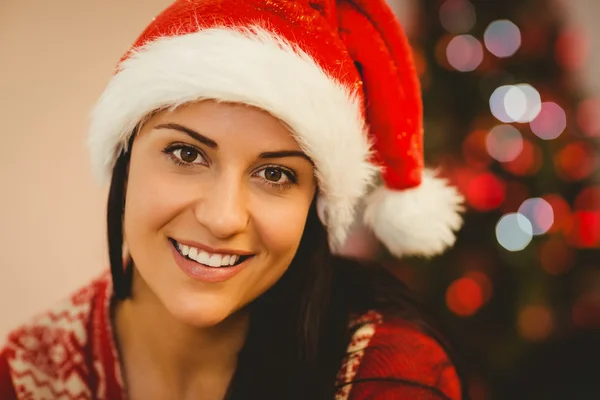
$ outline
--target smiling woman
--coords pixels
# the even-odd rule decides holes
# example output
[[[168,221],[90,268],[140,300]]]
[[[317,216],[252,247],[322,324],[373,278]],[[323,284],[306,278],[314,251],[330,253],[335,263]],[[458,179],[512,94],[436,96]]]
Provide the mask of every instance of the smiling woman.
[[[0,356],[0,398],[5,399],[270,399],[460,399],[464,390],[443,340],[429,325],[405,287],[379,265],[345,258],[339,254],[356,217],[355,211],[363,200],[366,206],[364,221],[393,254],[431,256],[454,244],[454,233],[460,226],[461,195],[423,166],[421,109],[418,83],[406,37],[383,1],[178,0],[154,20],[123,59],[94,110],[90,135],[91,158],[99,177],[111,180],[107,212],[110,270],[52,310],[12,332]],[[384,185],[371,188],[378,177]]]

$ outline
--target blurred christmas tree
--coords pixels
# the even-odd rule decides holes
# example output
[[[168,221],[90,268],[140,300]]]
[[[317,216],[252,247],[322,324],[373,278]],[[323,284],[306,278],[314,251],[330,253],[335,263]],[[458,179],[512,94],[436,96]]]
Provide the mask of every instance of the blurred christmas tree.
[[[473,398],[589,398],[578,397],[541,397],[542,389],[559,396],[559,388],[570,383],[544,375],[544,385],[537,386],[531,370],[540,367],[524,363],[536,355],[554,369],[569,368],[573,372],[584,365],[563,365],[560,358],[546,359],[558,346],[600,327],[600,189],[598,181],[600,122],[600,100],[585,97],[576,78],[586,59],[585,38],[563,23],[560,4],[551,0],[468,1],[464,0],[418,0],[418,28],[411,36],[422,81],[425,107],[426,154],[430,164],[441,165],[444,172],[465,194],[469,208],[464,229],[460,232],[456,247],[446,255],[430,261],[410,261],[411,267],[394,265],[394,270],[410,285],[422,294],[439,315],[467,365]],[[571,383],[585,387],[585,376],[578,374]],[[511,391],[511,383],[519,387],[520,395]]]

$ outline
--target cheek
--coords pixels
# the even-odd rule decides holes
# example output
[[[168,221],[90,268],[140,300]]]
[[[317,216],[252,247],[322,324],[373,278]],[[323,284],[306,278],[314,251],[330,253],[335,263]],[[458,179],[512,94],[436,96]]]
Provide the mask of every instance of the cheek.
[[[300,200],[302,201],[292,202],[281,201],[281,204],[257,205],[256,209],[260,209],[260,211],[254,213],[253,218],[258,240],[265,253],[273,264],[273,267],[277,266],[277,269],[284,269],[279,273],[283,273],[291,261],[296,252],[303,234],[304,229],[311,200],[305,199]]]
[[[185,186],[163,172],[157,170],[150,165],[136,164],[133,157],[127,185],[124,225],[126,240],[130,244],[145,242],[152,238],[158,238],[157,234],[161,228],[178,216],[186,206],[186,200],[190,195],[185,193]]]

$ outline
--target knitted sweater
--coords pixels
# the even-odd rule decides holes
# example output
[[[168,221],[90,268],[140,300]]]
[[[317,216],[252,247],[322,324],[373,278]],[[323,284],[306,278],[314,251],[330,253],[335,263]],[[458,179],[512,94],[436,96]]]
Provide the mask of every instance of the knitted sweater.
[[[7,345],[0,351],[0,400],[69,400],[73,399],[126,400],[118,356],[111,329],[109,310],[112,288],[109,276],[105,275],[83,288],[62,304],[9,334]],[[434,340],[397,319],[387,319],[374,310],[353,319],[350,325],[352,338],[337,376],[335,400],[390,399],[460,399],[460,385],[454,368],[441,348]]]

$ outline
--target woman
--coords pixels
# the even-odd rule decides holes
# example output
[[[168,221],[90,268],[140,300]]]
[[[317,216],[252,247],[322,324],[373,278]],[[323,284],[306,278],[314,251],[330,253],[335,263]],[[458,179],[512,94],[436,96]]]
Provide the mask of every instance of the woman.
[[[354,210],[365,200],[364,220],[393,254],[431,256],[452,245],[459,225],[460,194],[423,167],[421,109],[418,82],[405,36],[384,1],[179,0],[154,19],[123,59],[94,110],[90,135],[93,164],[100,176],[111,180],[107,217],[111,276],[101,276],[58,307],[13,332],[0,356],[0,398],[5,399],[413,399],[460,399],[463,387],[440,339],[429,329],[403,286],[379,267],[337,256],[355,219]],[[376,178],[383,182],[378,189],[370,190]]]

